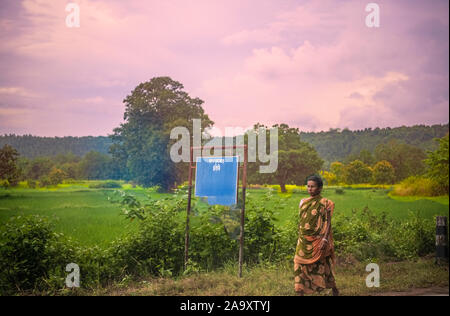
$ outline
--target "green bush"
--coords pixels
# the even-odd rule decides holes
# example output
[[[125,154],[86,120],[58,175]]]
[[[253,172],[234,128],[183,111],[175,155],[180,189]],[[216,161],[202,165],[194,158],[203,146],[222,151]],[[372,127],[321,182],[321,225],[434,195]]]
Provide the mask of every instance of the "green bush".
[[[158,275],[170,273],[173,274],[178,274],[181,270],[183,266],[184,254],[184,227],[176,209],[153,208],[151,212],[146,213],[146,217],[140,223],[138,232],[133,234],[122,240],[113,243],[111,247],[112,256],[114,258],[114,265],[118,266],[125,274],[138,275],[146,275],[144,274]]]
[[[262,200],[258,201],[250,197],[247,199],[245,224],[244,228],[245,236],[245,249],[244,249],[246,261],[250,263],[259,263],[265,260],[271,261],[276,255],[276,248],[279,237],[278,232],[275,226],[275,218],[272,210],[266,207],[266,206],[271,198],[271,192],[270,192],[264,196]]]
[[[29,179],[28,181],[27,179],[27,184],[28,188],[35,189],[37,186],[37,181],[35,180]]]
[[[39,186],[42,187],[46,187],[51,185],[52,183],[50,178],[48,178],[50,177],[45,175],[43,176],[39,179]]]
[[[53,185],[57,185],[63,183],[63,181],[66,177],[67,179],[67,174],[63,171],[60,169],[53,167],[48,176],[51,184]]]
[[[105,250],[98,247],[81,247],[76,243],[53,231],[49,221],[39,216],[19,217],[13,218],[2,226],[0,238],[0,294],[12,294],[27,291],[39,293],[43,291],[59,291],[65,287],[66,265],[73,262],[80,266],[80,282],[83,289],[106,285],[112,282],[149,275],[160,276],[178,276],[182,274],[184,266],[185,219],[186,202],[184,190],[180,189],[179,194],[163,199],[150,199],[144,205],[127,192],[116,191],[120,196],[119,202],[125,210],[124,214],[129,220],[139,219],[138,230],[112,243]],[[376,258],[382,260],[396,260],[414,258],[434,252],[434,222],[415,215],[401,221],[390,220],[386,213],[376,214],[366,208],[361,211],[354,211],[349,216],[338,212],[333,218],[332,226],[337,256],[351,255],[360,261]],[[240,204],[235,208],[212,206],[196,201],[192,206],[190,225],[189,271],[213,270],[222,267],[231,260],[237,262],[239,250],[239,226]],[[272,264],[293,259],[298,236],[298,214],[293,214],[291,220],[281,227],[276,226],[273,212],[264,206],[272,197],[273,192],[268,192],[261,200],[248,195],[246,205],[244,262],[250,265],[268,262]]]
[[[239,223],[233,211],[228,211],[225,207],[217,206],[209,206],[207,211],[200,212],[192,217],[190,236],[189,258],[194,262],[203,270],[211,270],[223,266],[224,262],[233,258],[237,260],[239,245],[238,241],[239,235]]]
[[[411,212],[409,219],[392,228],[392,242],[394,246],[394,253],[397,258],[405,259],[414,258],[432,253],[435,251],[435,221],[423,219],[417,214],[412,214]]]
[[[432,179],[419,176],[411,176],[404,180],[399,184],[394,187],[392,194],[399,196],[436,196],[445,195],[446,193],[442,188],[437,181]]]
[[[0,187],[5,188],[3,189],[8,189],[6,188],[10,187],[10,184],[8,180],[6,179],[0,179]]]
[[[408,218],[401,221],[393,220],[388,219],[386,212],[379,215],[374,214],[370,209],[366,208],[360,212],[354,211],[351,216],[337,215],[333,220],[333,233],[335,241],[335,246],[337,254],[346,255],[350,254],[359,260],[364,260],[375,258],[390,260],[408,259],[429,254],[434,251],[434,246],[435,230],[433,221],[421,218],[416,214],[411,214]]]
[[[0,238],[0,294],[10,294],[17,291],[36,290],[40,291],[48,287],[46,280],[57,271],[62,275],[64,267],[75,259],[71,250],[68,246],[62,235],[52,231],[52,227],[46,218],[35,215],[23,217],[21,216],[11,218],[7,223],[2,226]]]

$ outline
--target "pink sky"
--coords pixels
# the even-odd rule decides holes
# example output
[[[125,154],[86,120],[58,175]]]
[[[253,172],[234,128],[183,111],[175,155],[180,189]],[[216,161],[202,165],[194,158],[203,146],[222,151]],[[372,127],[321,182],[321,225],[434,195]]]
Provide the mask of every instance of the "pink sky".
[[[415,0],[376,1],[380,8],[380,28],[370,28],[365,25],[366,5],[372,1],[346,0],[295,1],[291,0],[259,0],[233,1],[197,0],[132,1],[112,0],[98,1],[2,0],[0,6],[0,134],[9,133],[45,136],[66,136],[107,135],[123,121],[123,99],[140,83],[157,76],[168,76],[182,83],[189,94],[205,101],[203,107],[218,129],[216,134],[228,127],[249,127],[258,122],[270,126],[277,123],[285,123],[305,131],[316,131],[338,128],[394,127],[404,125],[449,123],[449,2],[445,0]],[[77,3],[80,8],[80,28],[66,27],[66,3]]]

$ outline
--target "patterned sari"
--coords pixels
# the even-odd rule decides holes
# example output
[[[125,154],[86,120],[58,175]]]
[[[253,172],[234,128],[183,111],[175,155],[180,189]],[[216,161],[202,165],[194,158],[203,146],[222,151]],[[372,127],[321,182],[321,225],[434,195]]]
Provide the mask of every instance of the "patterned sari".
[[[326,288],[332,288],[336,286],[333,272],[333,268],[335,261],[333,239],[331,229],[329,234],[325,249],[321,250],[321,241],[325,236],[327,225],[327,217],[326,210],[329,209],[331,217],[334,210],[334,203],[326,198],[322,198],[320,195],[302,200],[299,213],[300,218],[299,223],[299,236],[294,261],[295,292],[303,291],[303,293],[308,294],[315,292],[319,292]]]

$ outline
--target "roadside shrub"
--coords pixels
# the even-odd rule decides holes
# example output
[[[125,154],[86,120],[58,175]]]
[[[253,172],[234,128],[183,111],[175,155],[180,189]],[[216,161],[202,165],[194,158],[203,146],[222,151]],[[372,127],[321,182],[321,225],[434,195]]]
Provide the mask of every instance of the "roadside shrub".
[[[174,208],[153,208],[151,212],[147,212],[144,219],[140,223],[138,232],[130,235],[126,238],[113,243],[111,250],[111,254],[114,259],[114,264],[120,267],[124,274],[139,275],[149,274],[154,275],[178,274],[181,270],[183,266],[184,254],[184,228],[183,223],[178,215],[178,211]]]
[[[64,267],[75,259],[71,250],[68,246],[62,235],[52,231],[52,227],[46,218],[35,215],[23,217],[24,216],[13,217],[5,224],[1,227],[0,244],[0,294],[5,295],[14,293],[18,291],[35,290],[42,290],[48,287],[46,280],[60,267]]]
[[[37,294],[43,291],[59,291],[65,287],[66,265],[73,262],[80,266],[80,282],[83,289],[106,285],[112,282],[149,275],[167,277],[180,276],[183,272],[184,262],[186,193],[184,188],[180,188],[174,196],[161,199],[150,199],[143,204],[130,193],[118,190],[119,198],[116,202],[121,204],[126,217],[131,220],[139,220],[139,229],[113,242],[106,248],[94,247],[80,247],[77,243],[54,232],[47,219],[38,216],[14,217],[0,228],[0,294],[5,295],[30,291]],[[414,214],[400,221],[390,219],[386,213],[374,213],[367,207],[359,211],[355,210],[347,216],[336,211],[332,226],[337,256],[351,255],[361,261],[376,258],[380,260],[397,260],[414,258],[432,253],[434,249],[434,222]],[[239,250],[239,223],[241,200],[235,209],[195,201],[192,206],[192,215],[190,221],[190,241],[188,271],[210,271],[224,266],[231,261],[237,262]],[[263,197],[255,198],[248,193],[246,207],[244,261],[249,265],[292,261],[298,237],[298,214],[293,214],[289,221],[281,227],[275,225],[276,219],[272,210],[265,206],[278,195],[269,190]]]
[[[244,253],[245,251],[245,261],[252,263],[259,263],[266,260],[270,261],[275,256],[278,233],[274,224],[275,218],[272,210],[266,207],[268,201],[271,197],[271,194],[266,194],[261,202],[249,197],[247,198],[248,204],[247,202],[245,213],[245,224],[244,228],[245,234]]]
[[[407,218],[401,221],[389,219],[386,213],[378,214],[374,214],[370,209],[366,208],[359,212],[355,211],[350,216],[346,216],[339,214],[333,219],[333,233],[335,244],[336,252],[341,255],[346,255],[350,254],[359,260],[364,260],[373,258],[395,260],[415,258],[426,255],[434,251],[434,221],[422,218],[417,214],[412,214]]]
[[[426,255],[435,252],[435,221],[424,219],[417,214],[410,213],[410,215],[407,221],[403,221],[398,225],[392,228],[392,237],[391,241],[395,257],[402,259],[408,259]]]
[[[239,218],[236,212],[220,206],[209,206],[207,211],[199,213],[192,218],[192,222],[190,234],[190,243],[189,256],[192,261],[198,264],[201,269],[210,270],[223,266],[224,262],[231,259],[237,260],[239,245]]]

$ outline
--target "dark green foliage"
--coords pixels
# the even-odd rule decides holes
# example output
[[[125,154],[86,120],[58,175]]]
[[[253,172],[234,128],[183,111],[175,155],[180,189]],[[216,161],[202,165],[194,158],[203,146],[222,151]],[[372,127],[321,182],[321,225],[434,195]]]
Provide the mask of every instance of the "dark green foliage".
[[[278,236],[278,232],[274,225],[275,219],[272,208],[271,209],[266,206],[270,200],[272,194],[270,190],[262,199],[257,200],[251,197],[247,198],[245,228],[244,226],[245,236],[245,250],[244,250],[246,261],[253,263],[259,263],[263,261],[271,261],[276,258],[277,247],[280,241],[280,236]]]
[[[111,156],[97,152],[92,151],[87,153],[79,163],[79,167],[80,177],[83,179],[106,179],[110,178],[111,173],[109,169],[111,160]]]
[[[10,294],[18,291],[29,290],[42,290],[48,287],[46,280],[51,277],[55,270],[61,270],[74,259],[68,242],[62,239],[63,236],[52,231],[52,227],[46,218],[38,216],[33,216],[23,217],[20,216],[12,218],[5,224],[1,227],[0,244],[0,294]]]
[[[125,274],[138,275],[150,274],[157,275],[178,274],[181,270],[183,266],[184,254],[184,228],[183,223],[178,216],[178,212],[176,208],[156,208],[146,214],[146,218],[140,224],[139,231],[135,234],[129,236],[125,239],[115,242],[110,249],[114,258],[114,264],[118,266]]]
[[[435,227],[433,221],[421,218],[416,214],[411,214],[409,218],[401,221],[390,220],[385,212],[381,215],[375,215],[370,209],[366,208],[361,211],[355,211],[349,216],[337,214],[333,220],[333,234],[335,241],[335,247],[338,254],[343,255],[351,254],[359,260],[364,260],[374,258],[378,258],[382,260],[396,260],[413,258],[434,252]]]
[[[140,84],[124,99],[125,107],[124,119],[125,123],[114,129],[114,133],[110,136],[113,142],[110,152],[122,173],[128,168],[128,176],[139,184],[147,187],[158,185],[165,190],[171,189],[176,181],[181,179],[175,164],[171,159],[169,153],[170,147],[175,141],[170,140],[170,133],[173,128],[178,126],[187,128],[193,136],[193,119],[201,119],[202,130],[214,124],[205,113],[202,107],[203,101],[198,98],[191,98],[184,90],[182,84],[167,77],[155,77],[148,81]]]
[[[395,170],[391,164],[387,161],[383,160],[376,163],[373,169],[373,183],[378,184],[393,184],[395,180]]]
[[[40,157],[30,161],[29,161],[24,165],[25,169],[25,178],[28,179],[37,180],[44,176],[48,176],[54,164],[49,157]]]
[[[258,160],[255,162],[248,163],[248,182],[261,184],[265,183],[270,184],[279,184],[282,192],[286,192],[286,185],[293,184],[301,185],[305,184],[306,177],[319,171],[323,164],[323,160],[319,156],[315,149],[310,144],[300,141],[300,134],[298,128],[291,128],[286,124],[276,124],[271,127],[278,128],[278,152],[276,152],[278,159],[278,165],[276,171],[271,173],[260,173],[260,166],[268,163],[262,163]],[[259,137],[266,137],[266,143],[267,149],[270,148],[270,129],[266,126],[256,123],[251,133],[255,133]],[[253,151],[257,153],[257,145],[254,149],[248,141],[248,135],[245,135],[245,142],[249,144],[249,152]]]
[[[6,135],[0,135],[0,147],[7,143],[17,149],[21,156],[33,159],[45,156],[49,157],[50,156],[65,155],[69,153],[76,157],[81,157],[90,151],[97,151],[106,155],[112,142],[110,138],[106,136],[89,136],[75,137],[71,136],[59,137],[45,137],[26,135],[4,134]]]
[[[116,201],[122,205],[128,220],[139,220],[139,229],[123,238],[111,243],[105,250],[98,247],[80,247],[73,241],[53,232],[50,224],[41,217],[14,218],[1,228],[0,243],[0,295],[28,292],[38,293],[54,293],[63,290],[65,278],[68,274],[65,270],[66,265],[73,262],[79,265],[81,287],[88,288],[102,286],[128,278],[136,278],[148,275],[168,277],[183,275],[186,201],[186,190],[182,187],[175,196],[157,200],[151,198],[141,203],[133,195],[117,190],[118,197]],[[391,220],[386,214],[376,215],[367,208],[346,217],[336,210],[332,223],[336,252],[338,256],[352,255],[359,260],[396,260],[414,258],[432,253],[434,249],[434,222],[415,215],[403,220]],[[194,199],[190,224],[190,244],[188,269],[185,273],[204,270],[215,270],[231,260],[237,261],[239,246],[239,224],[240,204],[235,208],[208,205]],[[274,198],[270,190],[263,198],[254,198],[251,194],[247,195],[246,207],[244,260],[247,265],[269,262],[274,263],[292,261],[298,236],[298,214],[292,215],[291,220],[282,226],[276,226],[273,212],[266,205]]]
[[[375,149],[375,156],[378,162],[384,160],[389,162],[393,167],[395,171],[395,181],[398,182],[410,176],[422,175],[425,171],[425,165],[423,161],[426,157],[425,153],[422,149],[393,140],[385,144],[380,144]]]
[[[62,154],[52,157],[39,157],[32,159],[23,158],[19,159],[18,164],[23,173],[21,179],[24,180],[36,180],[43,179],[48,177],[51,184],[57,184],[68,178],[73,179],[117,179],[117,168],[114,164],[113,159],[108,155],[97,152],[90,151],[83,157],[78,157],[71,154],[64,155]]]
[[[33,189],[37,187],[37,181],[33,180],[27,180],[27,185],[28,187]]]
[[[219,206],[208,206],[208,210],[200,212],[193,216],[190,233],[190,243],[189,256],[192,262],[195,262],[201,269],[210,270],[223,266],[224,262],[231,260],[237,260],[239,245],[238,241],[239,235],[239,228],[237,219],[232,212],[228,212],[226,208]]]
[[[367,166],[364,162],[357,160],[356,160],[352,162],[347,166],[346,167],[344,173],[345,183],[349,184],[370,183],[372,179],[372,171],[369,166]]]
[[[49,178],[52,185],[62,184],[63,180],[67,178],[67,174],[65,172],[60,169],[54,168],[52,168],[51,172],[50,170]]]
[[[347,156],[352,155],[357,155],[363,150],[372,151],[378,144],[385,144],[395,138],[398,142],[403,143],[425,150],[435,150],[437,146],[433,140],[435,138],[440,138],[449,132],[449,124],[443,125],[433,125],[431,126],[419,125],[408,127],[404,126],[395,128],[367,128],[363,130],[359,130],[351,131],[347,129],[342,130],[338,129],[331,129],[325,132],[301,132],[300,135],[302,140],[312,145],[326,162],[326,168],[332,161],[344,161]],[[357,159],[364,161],[364,157],[358,157]]]
[[[19,154],[17,150],[10,146],[6,144],[0,150],[0,183],[5,183],[5,186],[15,186],[18,184],[21,173],[21,171],[18,166],[17,162]]]
[[[42,187],[46,187],[52,185],[52,182],[49,176],[48,175],[44,175],[40,178],[39,179],[39,186]]]
[[[440,139],[436,139],[439,143],[439,148],[433,152],[429,151],[428,156],[425,162],[428,168],[427,173],[429,177],[437,182],[439,186],[439,191],[445,194],[449,194],[449,135],[447,134],[446,136]]]

